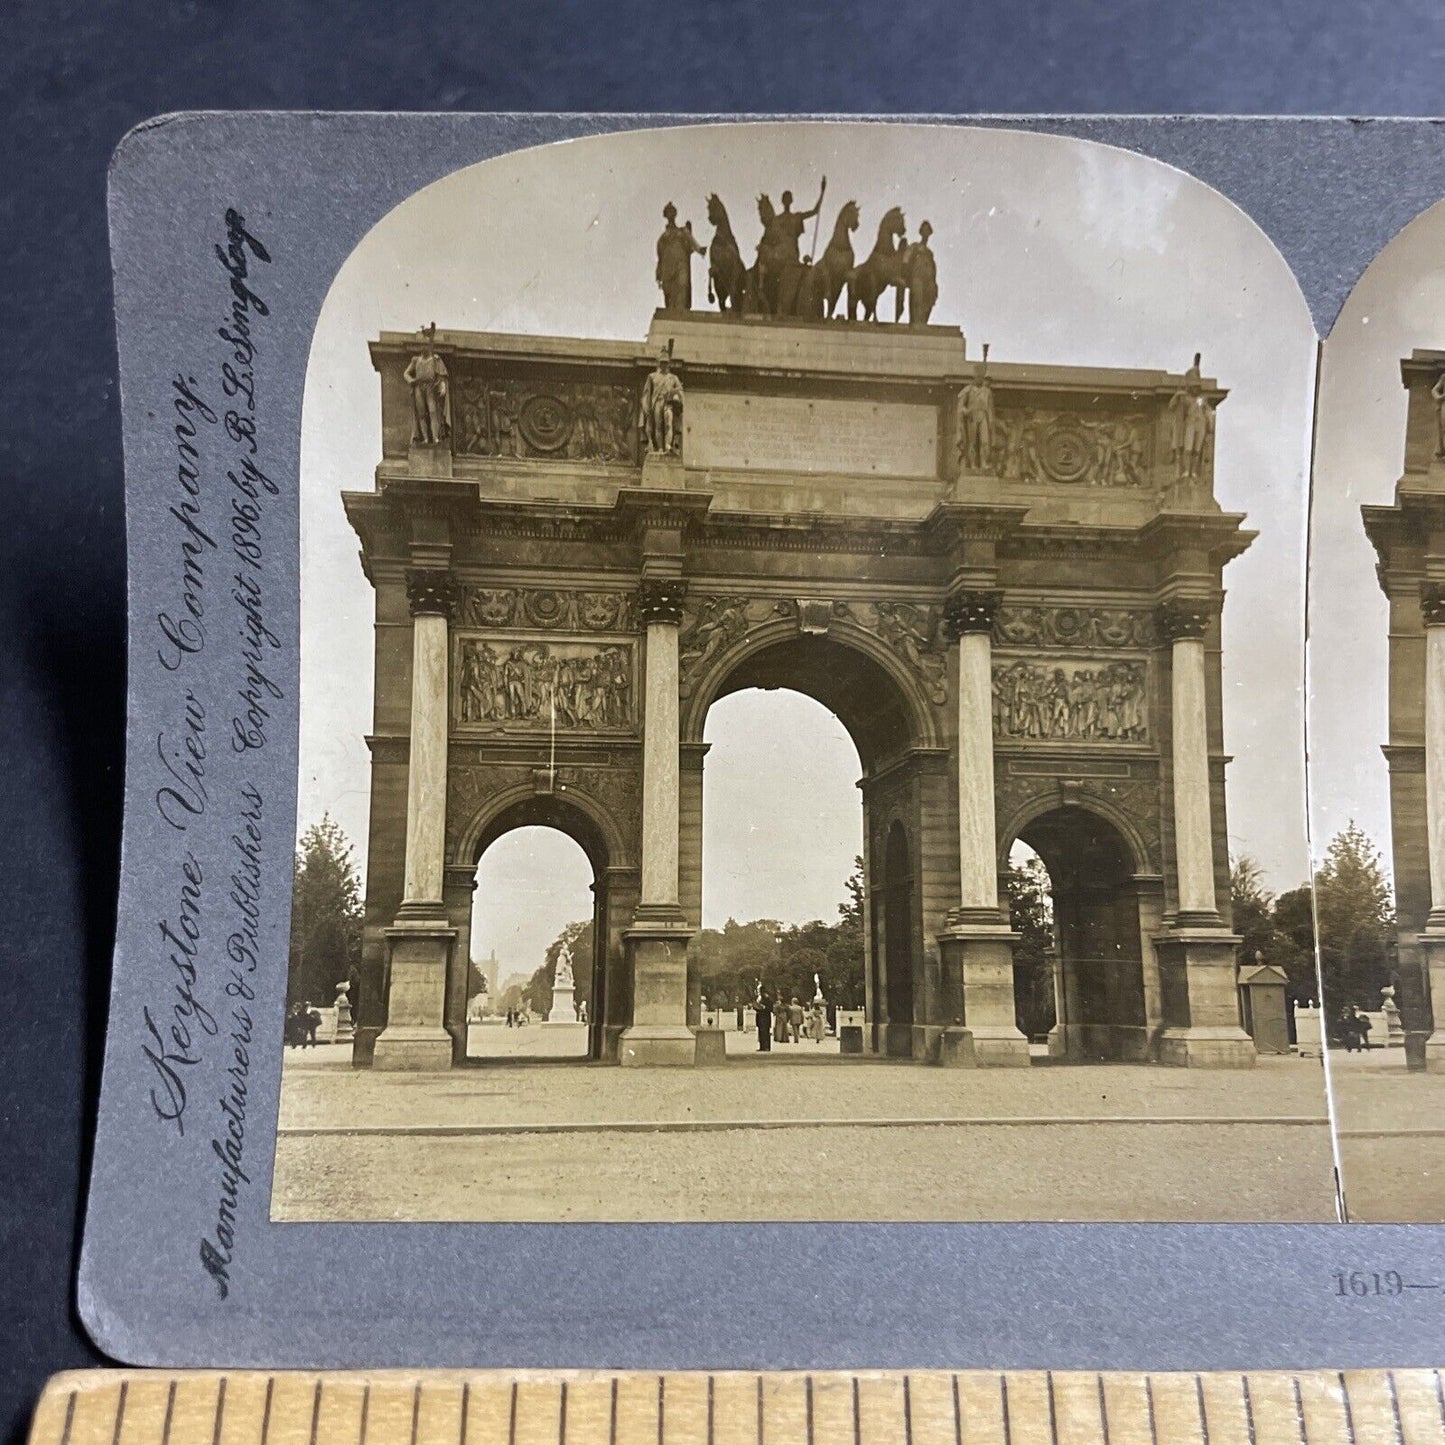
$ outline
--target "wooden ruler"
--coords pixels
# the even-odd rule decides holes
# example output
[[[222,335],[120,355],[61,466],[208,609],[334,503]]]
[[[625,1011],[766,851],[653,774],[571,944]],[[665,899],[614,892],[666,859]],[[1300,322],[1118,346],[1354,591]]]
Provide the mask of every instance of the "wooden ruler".
[[[1445,1445],[1445,1391],[1439,1371],[1421,1370],[1278,1373],[1164,1373],[867,1371],[805,1373],[521,1371],[304,1373],[116,1370],[62,1374],[49,1383],[34,1416],[30,1445],[592,1445],[692,1445],[935,1445],[1329,1445]]]

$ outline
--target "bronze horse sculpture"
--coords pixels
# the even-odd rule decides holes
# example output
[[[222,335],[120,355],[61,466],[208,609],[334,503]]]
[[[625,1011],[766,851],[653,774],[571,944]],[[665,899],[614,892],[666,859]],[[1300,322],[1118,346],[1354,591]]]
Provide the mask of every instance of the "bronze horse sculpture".
[[[848,316],[849,320],[857,320],[860,305],[863,312],[862,319],[877,321],[877,304],[884,291],[891,286],[895,288],[895,323],[902,318],[908,249],[902,240],[907,230],[902,209],[894,206],[885,214],[880,222],[874,247],[868,258],[848,274]]]
[[[839,300],[854,268],[855,258],[849,235],[858,228],[860,221],[859,208],[856,201],[850,199],[839,211],[831,237],[815,270],[813,284],[821,305],[820,315],[830,319],[835,315]]]
[[[747,273],[725,206],[717,194],[713,193],[707,197],[707,218],[716,229],[709,249],[708,296],[710,301],[715,300],[720,312],[743,311],[746,297]]]

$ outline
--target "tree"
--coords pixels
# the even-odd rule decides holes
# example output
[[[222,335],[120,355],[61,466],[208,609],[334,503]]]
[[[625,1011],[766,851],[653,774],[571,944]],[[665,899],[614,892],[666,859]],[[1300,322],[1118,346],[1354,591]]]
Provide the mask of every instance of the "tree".
[[[1047,1033],[1056,1023],[1052,957],[1055,947],[1050,877],[1040,857],[1032,854],[1021,865],[1010,864],[1004,877],[1012,927],[1021,936],[1014,953],[1014,980],[1016,1013],[1019,1029],[1031,1038]]]
[[[1262,872],[1257,862],[1248,856],[1242,856],[1233,862],[1230,875],[1231,905],[1234,932],[1242,937],[1241,962],[1252,965],[1258,953],[1268,962],[1276,962],[1276,934],[1273,914],[1274,899],[1264,886]]]
[[[356,1009],[362,946],[363,910],[360,881],[354,865],[351,845],[338,825],[327,815],[307,829],[298,843],[293,878],[292,916],[288,965],[288,1003],[306,1001],[329,1006],[341,981],[352,982],[351,1005]]]
[[[1277,965],[1286,972],[1294,1000],[1308,1006],[1317,1006],[1320,992],[1318,971],[1315,950],[1314,891],[1308,884],[1278,895],[1272,908],[1273,953],[1266,953],[1266,961]]]
[[[1378,1007],[1381,988],[1390,982],[1390,954],[1395,926],[1393,899],[1380,854],[1364,833],[1353,821],[1332,840],[1315,878],[1315,901],[1320,959],[1326,1004],[1333,1015],[1350,1003],[1369,1009]]]

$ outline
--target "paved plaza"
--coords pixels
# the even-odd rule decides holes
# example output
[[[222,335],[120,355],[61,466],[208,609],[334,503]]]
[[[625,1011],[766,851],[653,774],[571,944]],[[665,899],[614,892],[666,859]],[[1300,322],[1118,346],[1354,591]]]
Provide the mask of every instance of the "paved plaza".
[[[1319,1061],[1265,1058],[1251,1071],[1213,1071],[1118,1065],[955,1071],[831,1053],[806,1042],[766,1056],[740,1054],[721,1068],[690,1070],[624,1070],[610,1065],[514,1062],[430,1075],[352,1070],[344,1047],[287,1052],[272,1210],[277,1220],[579,1221],[950,1220],[1329,1221],[1334,1215],[1331,1148]]]
[[[1402,1049],[1378,1050],[1360,1053],[1330,1052],[1332,1088],[1339,1124],[1339,1145],[1345,1197],[1350,1220],[1362,1222],[1445,1222],[1445,1075],[1406,1071]]]

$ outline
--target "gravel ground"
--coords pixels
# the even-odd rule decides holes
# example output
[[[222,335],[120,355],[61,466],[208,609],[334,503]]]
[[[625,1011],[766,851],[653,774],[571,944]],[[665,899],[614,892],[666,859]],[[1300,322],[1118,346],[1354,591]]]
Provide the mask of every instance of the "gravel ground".
[[[1328,1220],[1334,1216],[1330,1144],[1319,1063],[1294,1059],[1264,1060],[1256,1070],[1238,1073],[1121,1066],[952,1071],[870,1060],[739,1060],[709,1071],[624,1070],[602,1065],[508,1064],[424,1076],[356,1071],[313,1052],[284,1073],[273,1210],[277,1220],[591,1221],[896,1220]]]
[[[1340,1131],[1340,1152],[1344,1192],[1350,1219],[1361,1222],[1445,1222],[1445,1074],[1408,1073],[1400,1050],[1373,1050],[1362,1053],[1330,1052],[1331,1078]]]
[[[402,1136],[281,1138],[278,1146],[272,1216],[279,1220],[556,1221],[965,1220],[1322,1221],[1334,1218],[1328,1130],[1324,1126],[1060,1124],[1030,1130],[990,1124],[861,1129],[830,1125],[794,1130],[737,1129],[709,1135],[681,1133],[415,1137]]]

